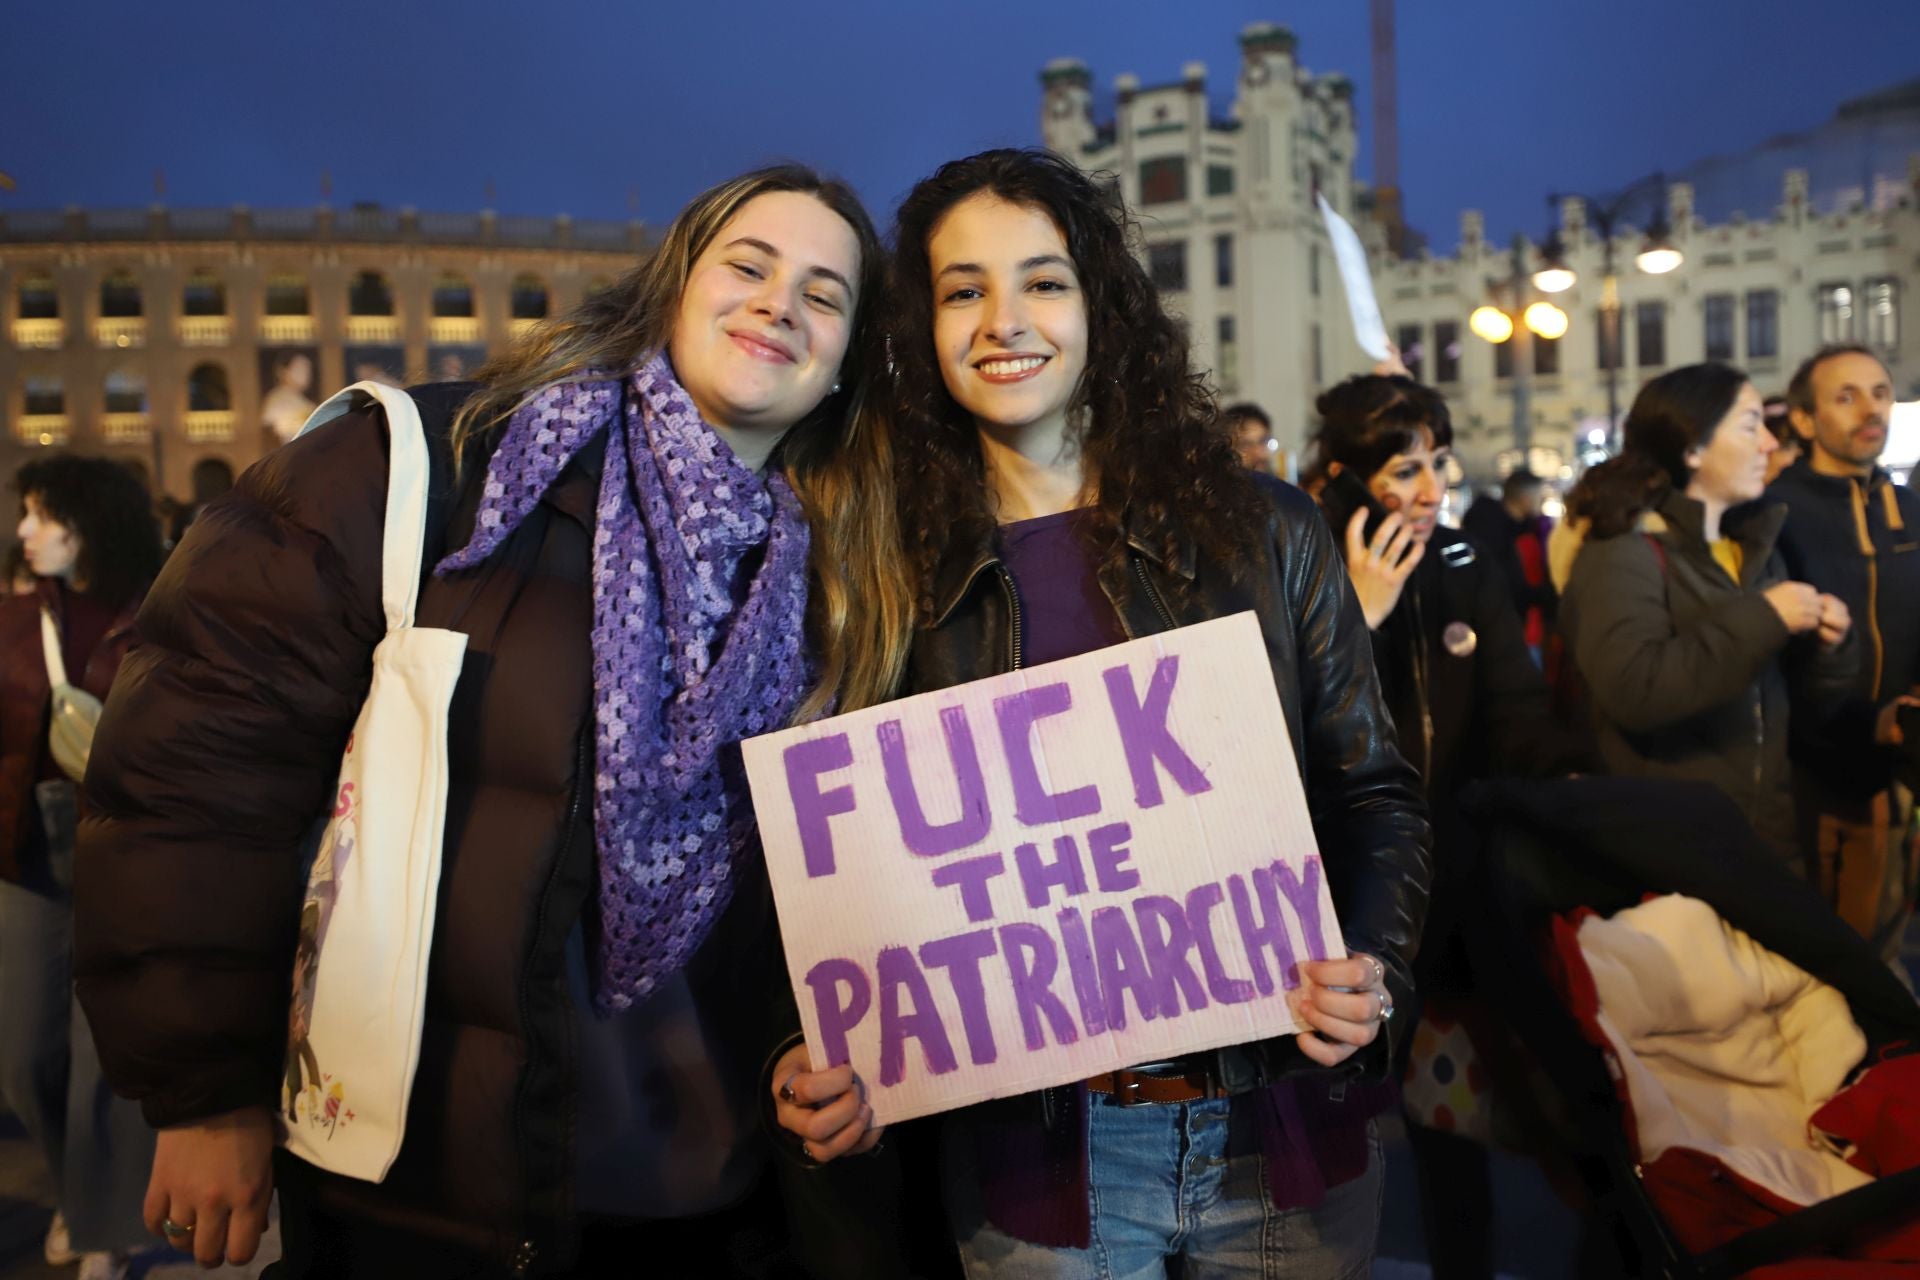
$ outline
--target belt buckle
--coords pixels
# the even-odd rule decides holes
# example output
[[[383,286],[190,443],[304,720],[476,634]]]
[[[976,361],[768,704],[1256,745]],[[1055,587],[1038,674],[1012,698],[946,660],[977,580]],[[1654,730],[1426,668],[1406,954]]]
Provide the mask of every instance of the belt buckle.
[[[1134,1072],[1125,1070],[1115,1070],[1114,1075],[1114,1097],[1117,1105],[1126,1108],[1134,1108],[1153,1105],[1153,1100],[1141,1095],[1142,1080],[1146,1077]]]

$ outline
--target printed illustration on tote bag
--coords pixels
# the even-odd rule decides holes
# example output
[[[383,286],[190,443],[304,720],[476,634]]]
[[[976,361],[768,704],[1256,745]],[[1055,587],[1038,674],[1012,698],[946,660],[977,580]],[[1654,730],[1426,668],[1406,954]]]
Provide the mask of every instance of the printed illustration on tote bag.
[[[353,781],[341,784],[335,805],[316,854],[301,915],[295,957],[293,994],[289,1015],[289,1041],[283,1103],[287,1122],[326,1130],[330,1139],[334,1130],[355,1118],[346,1106],[344,1084],[321,1070],[310,1036],[320,958],[339,893],[357,845],[357,802]],[[345,757],[351,761],[354,742],[350,736]]]

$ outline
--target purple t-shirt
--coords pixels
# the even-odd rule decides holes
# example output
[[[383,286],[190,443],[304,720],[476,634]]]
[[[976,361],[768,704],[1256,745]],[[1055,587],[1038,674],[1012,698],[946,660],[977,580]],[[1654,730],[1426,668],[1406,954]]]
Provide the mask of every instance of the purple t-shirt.
[[[1099,583],[1095,556],[1082,535],[1090,513],[1083,508],[1002,525],[998,531],[1001,560],[1013,578],[1022,609],[1023,661],[1028,666],[1072,657],[1129,639],[1118,615]]]
[[[984,1207],[997,1226],[1023,1241],[1054,1247],[1087,1248],[1090,1241],[1087,1154],[1087,1108],[1096,1104],[1083,1085],[1059,1099],[1065,1110],[1051,1133],[1032,1123],[1032,1109],[1004,1101],[969,1108],[955,1116],[975,1143]],[[1391,1107],[1395,1096],[1391,1085],[1353,1086],[1332,1099],[1325,1078],[1308,1077],[1235,1096],[1230,1111],[1230,1154],[1264,1154],[1270,1195],[1277,1208],[1319,1207],[1328,1188],[1360,1176],[1368,1166],[1367,1119]],[[1076,656],[1129,638],[1116,610],[1099,583],[1095,550],[1083,536],[1090,511],[1078,509],[1000,526],[997,547],[1020,600],[1024,663],[1032,665]]]

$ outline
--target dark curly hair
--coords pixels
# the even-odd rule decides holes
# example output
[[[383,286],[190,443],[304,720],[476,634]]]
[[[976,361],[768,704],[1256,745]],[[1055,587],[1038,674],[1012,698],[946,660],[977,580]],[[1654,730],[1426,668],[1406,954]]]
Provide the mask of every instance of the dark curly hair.
[[[1397,455],[1421,446],[1430,434],[1432,449],[1450,447],[1453,439],[1450,411],[1441,394],[1407,376],[1367,374],[1351,376],[1321,394],[1314,405],[1321,422],[1311,440],[1315,453],[1308,480],[1325,477],[1329,465],[1336,462],[1365,482]]]
[[[80,543],[74,577],[87,593],[117,611],[146,589],[158,572],[163,558],[158,528],[146,486],[126,467],[108,460],[61,454],[25,463],[14,476],[23,516],[27,499],[33,497],[47,517],[70,529]]]
[[[1062,233],[1082,286],[1088,325],[1087,363],[1069,413],[1096,513],[1091,529],[1109,591],[1127,593],[1125,533],[1128,522],[1172,561],[1184,536],[1227,566],[1252,545],[1264,522],[1259,499],[1216,424],[1214,397],[1204,377],[1192,370],[1185,331],[1165,310],[1131,243],[1134,229],[1118,194],[1056,155],[1041,150],[998,149],[948,163],[912,189],[896,215],[891,324],[902,531],[919,607],[927,612],[934,573],[950,544],[990,537],[994,523],[976,424],[946,388],[933,340],[934,306],[929,241],[944,217],[962,201],[981,193],[1046,213]]]
[[[1658,508],[1675,489],[1685,490],[1692,473],[1685,454],[1708,443],[1750,379],[1742,370],[1720,363],[1701,363],[1674,369],[1649,381],[1638,393],[1623,424],[1621,454],[1588,470],[1567,497],[1569,518],[1591,522],[1587,537],[1599,541],[1635,530],[1642,512]]]

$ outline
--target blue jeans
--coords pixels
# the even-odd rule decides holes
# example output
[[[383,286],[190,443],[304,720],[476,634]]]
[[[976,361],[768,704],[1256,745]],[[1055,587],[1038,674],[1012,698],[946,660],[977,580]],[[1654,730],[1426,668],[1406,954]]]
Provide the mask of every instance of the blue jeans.
[[[943,1163],[946,1200],[968,1280],[1165,1280],[1168,1260],[1179,1257],[1184,1280],[1342,1280],[1369,1274],[1381,1215],[1383,1161],[1378,1137],[1369,1123],[1369,1164],[1363,1176],[1332,1188],[1319,1208],[1279,1210],[1273,1204],[1261,1154],[1228,1157],[1228,1100],[1122,1108],[1098,1098],[1091,1099],[1089,1165],[1091,1236],[1086,1250],[1034,1245],[1008,1235],[983,1218],[970,1141],[949,1141]]]
[[[0,1092],[46,1160],[57,1204],[67,1218],[73,1246],[82,1252],[128,1249],[151,1243],[142,1222],[142,1207],[154,1150],[154,1136],[135,1103],[115,1096],[105,1081],[87,1022],[72,994],[72,904],[66,888],[65,863],[56,850],[55,885],[43,892],[0,881]]]

